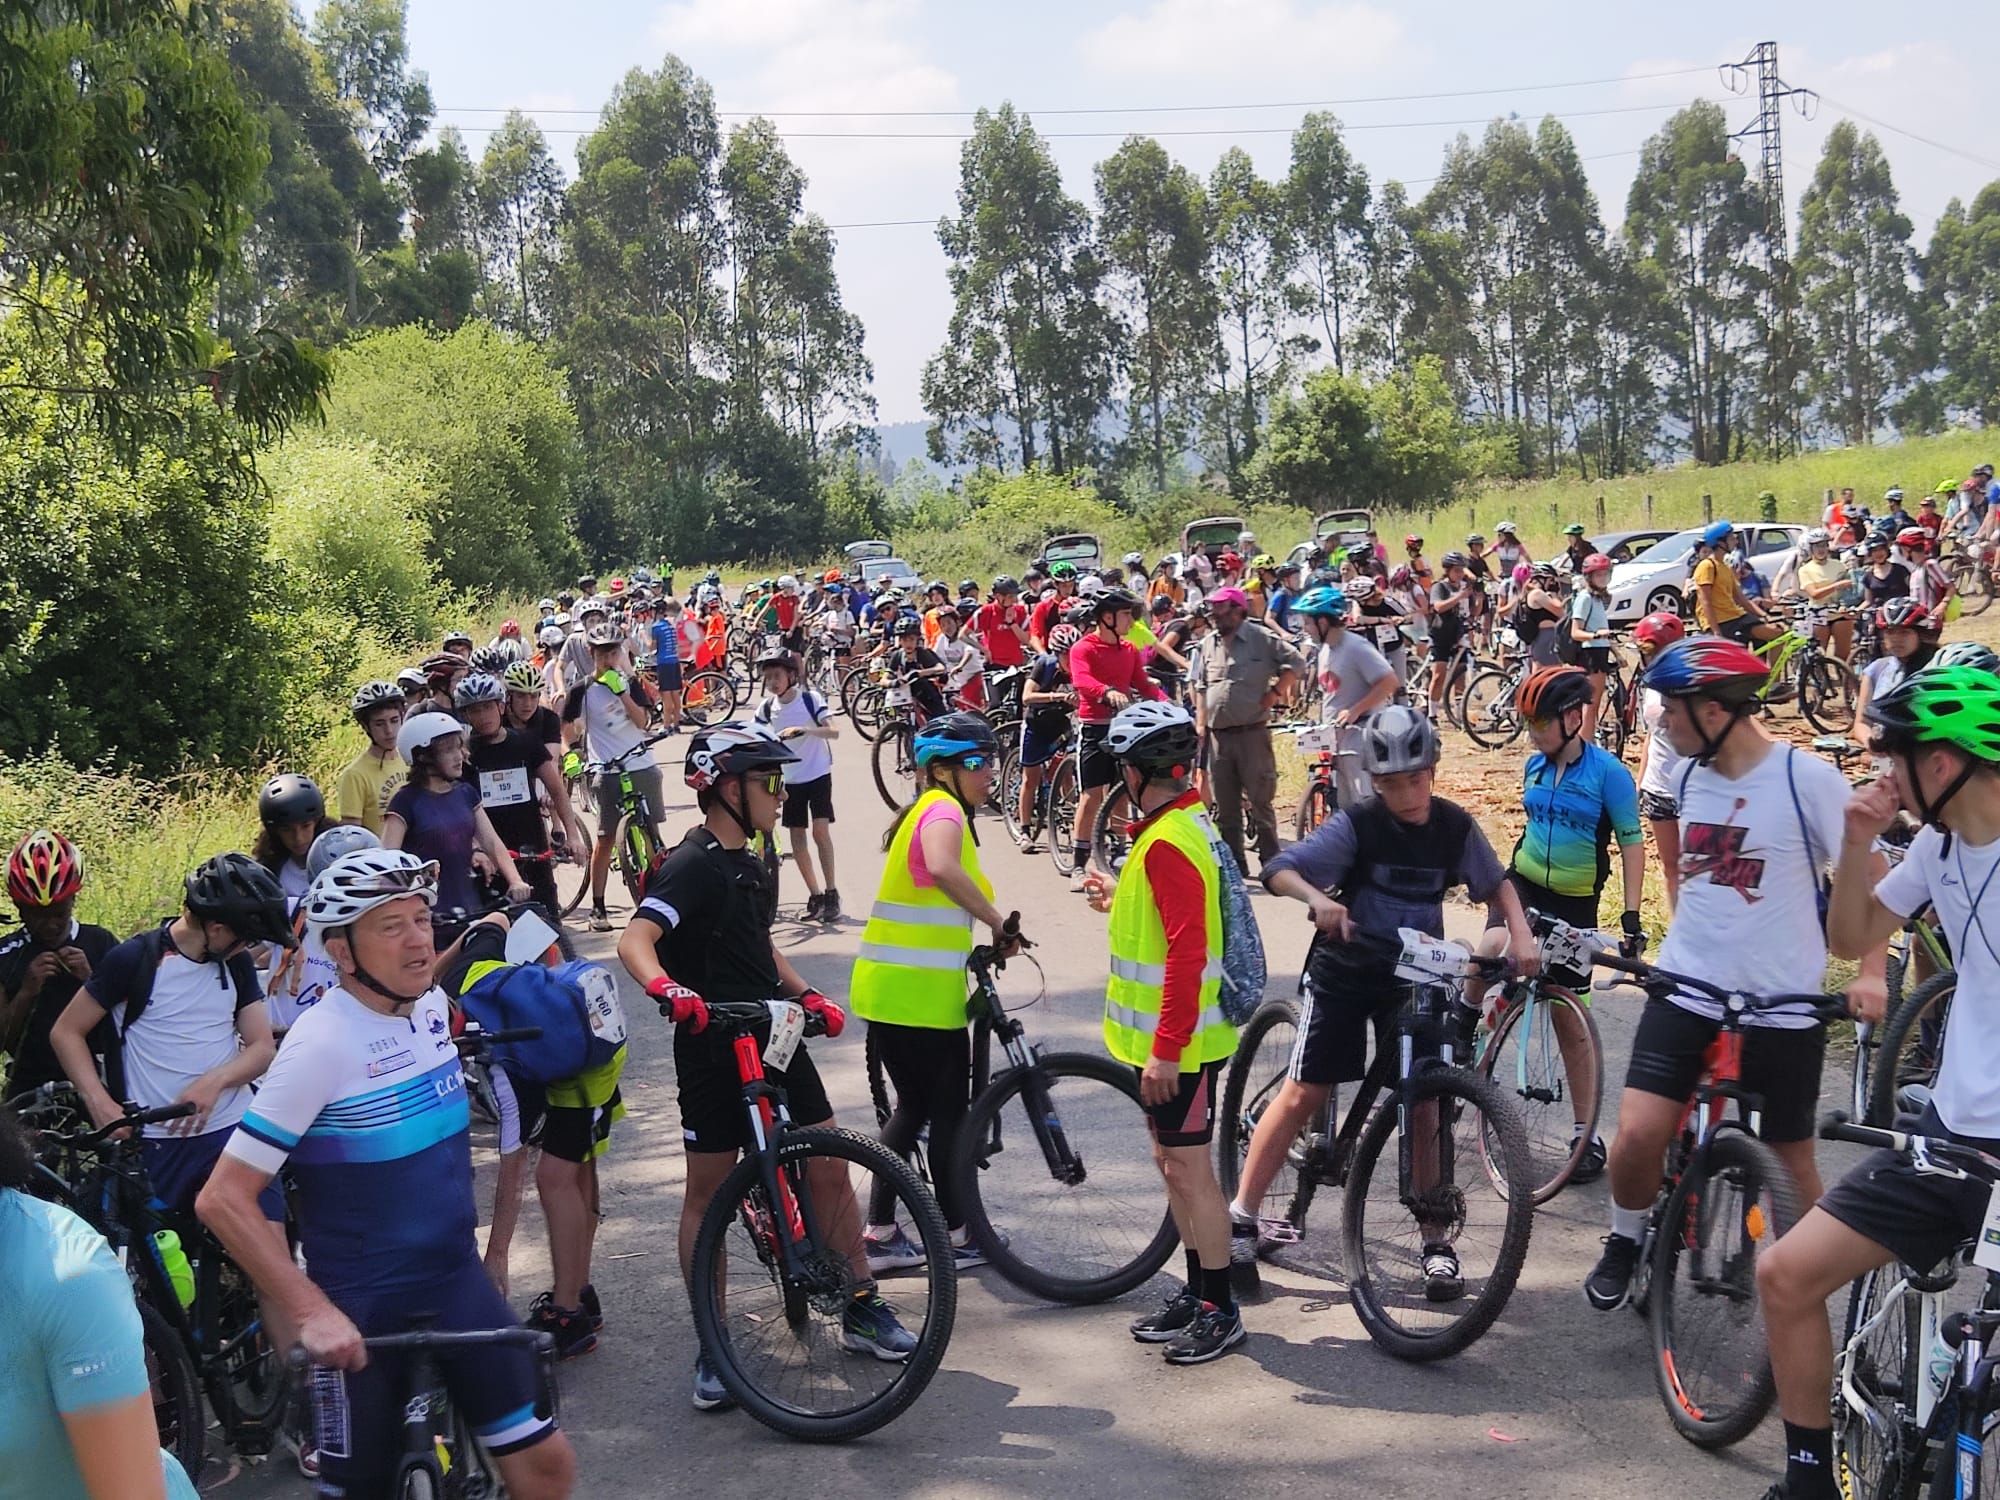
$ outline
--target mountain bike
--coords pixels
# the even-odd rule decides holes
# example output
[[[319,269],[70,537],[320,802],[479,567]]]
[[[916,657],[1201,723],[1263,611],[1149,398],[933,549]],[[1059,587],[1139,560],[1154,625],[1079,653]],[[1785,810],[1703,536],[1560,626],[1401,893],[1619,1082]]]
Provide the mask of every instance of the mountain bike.
[[[1627,747],[1639,731],[1640,688],[1644,670],[1643,662],[1629,660],[1614,647],[1611,667],[1606,674],[1605,697],[1600,707],[1594,741],[1613,756],[1621,759]],[[1620,644],[1630,637],[1620,637]]]
[[[843,1441],[883,1427],[916,1400],[936,1373],[952,1331],[958,1292],[948,1229],[935,1200],[911,1167],[874,1139],[838,1127],[795,1128],[781,1090],[767,1079],[765,1065],[782,1070],[806,1034],[827,1034],[823,1020],[788,1000],[764,1002],[707,1002],[708,1023],[730,1036],[752,1142],[713,1197],[697,1230],[689,1289],[699,1340],[726,1389],[755,1419],[788,1436],[813,1441]],[[924,1267],[898,1282],[905,1323],[917,1346],[895,1363],[846,1350],[843,1317],[856,1293],[872,1284],[862,1257],[860,1211],[846,1174],[855,1167],[889,1188],[898,1221],[908,1226],[927,1257]],[[836,1165],[843,1184],[833,1203],[821,1201],[829,1164]],[[663,1000],[662,1014],[684,1023]]]
[[[1990,543],[1974,542],[1958,553],[1947,566],[1954,592],[1961,602],[1961,613],[1967,616],[1982,614],[1992,601],[1995,590],[1992,548]]]
[[[1289,727],[1284,732],[1294,735],[1300,752],[1311,757],[1307,764],[1307,782],[1294,817],[1294,837],[1302,840],[1339,811],[1335,760],[1354,756],[1355,751],[1339,748],[1340,730],[1332,725],[1316,725]]]
[[[1934,1268],[1889,1265],[1866,1273],[1851,1287],[1843,1330],[1836,1345],[1833,1411],[1836,1477],[1845,1500],[1914,1500],[1921,1494],[1967,1500],[2000,1494],[2000,1443],[1990,1441],[2000,1408],[1993,1372],[2000,1367],[2000,1278],[1989,1248],[1974,1240]],[[1948,1139],[1859,1125],[1836,1113],[1821,1125],[1820,1137],[1903,1153],[1922,1174],[2000,1185],[2000,1159]],[[1970,1258],[1982,1273],[1977,1286],[1953,1300],[1974,1304],[1954,1310],[1946,1298],[1958,1289],[1958,1266]]]
[[[1157,1275],[1180,1239],[1169,1212],[1154,1219],[1147,1208],[1162,1192],[1134,1072],[1097,1053],[1047,1052],[1027,1041],[1023,1024],[1000,998],[995,977],[1005,964],[990,945],[979,945],[968,958],[968,1014],[973,1027],[972,1101],[950,1162],[942,1164],[964,1209],[967,1231],[991,1264],[1012,1283],[1045,1300],[1080,1305],[1122,1296]],[[879,1124],[886,1125],[893,1110],[893,1092],[870,1033],[866,1056],[871,1095]],[[928,1177],[940,1169],[919,1146],[915,1167]],[[997,1075],[990,1066],[996,1039],[1006,1057]],[[1005,931],[1019,935],[1018,913],[1011,915]]]
[[[619,810],[613,839],[617,869],[635,908],[643,897],[645,883],[662,851],[656,830],[657,809],[652,808],[634,783],[631,763],[635,757],[644,757],[645,764],[651,765],[651,748],[667,736],[664,730],[649,734],[625,752],[605,762],[592,763],[586,768],[591,778],[615,777],[614,787],[599,787],[600,802],[608,790]]]
[[[892,677],[882,688],[883,707],[872,746],[871,767],[878,792],[891,810],[899,809],[914,797],[917,783],[914,737],[926,717],[915,701],[913,691],[907,683]]]
[[[148,1373],[161,1445],[197,1480],[205,1460],[204,1393],[226,1444],[248,1458],[268,1454],[278,1435],[287,1389],[282,1363],[265,1334],[254,1286],[194,1214],[169,1213],[154,1199],[145,1178],[140,1133],[144,1126],[183,1118],[196,1112],[193,1103],[143,1110],[128,1104],[121,1118],[100,1129],[40,1133],[37,1177],[30,1191],[69,1207],[105,1237],[131,1279],[139,1307]],[[161,1236],[175,1234],[192,1284],[176,1285]],[[35,1102],[52,1103],[70,1090],[57,1083],[15,1102],[33,1118]]]
[[[1743,1031],[1751,1014],[1785,1010],[1827,1021],[1848,1014],[1843,1000],[1821,994],[1748,995],[1599,949],[1585,954],[1589,964],[1629,975],[1655,1004],[1683,994],[1712,1001],[1722,1009],[1718,1033],[1708,1049],[1705,1072],[1687,1105],[1642,1237],[1632,1304],[1650,1317],[1656,1385],[1677,1432],[1698,1446],[1716,1448],[1739,1442],[1759,1425],[1771,1406],[1773,1387],[1755,1284],[1756,1258],[1794,1225],[1801,1211],[1794,1182],[1775,1151],[1760,1139],[1762,1099],[1742,1085]]]
[[[693,728],[704,728],[725,722],[733,718],[749,689],[747,685],[740,685],[731,675],[712,669],[692,671],[684,677],[681,700],[680,724]]]
[[[470,1331],[435,1331],[421,1324],[408,1331],[363,1339],[370,1356],[404,1355],[401,1386],[403,1419],[401,1456],[389,1493],[396,1500],[497,1500],[506,1493],[494,1463],[471,1431],[449,1392],[446,1369],[451,1364],[476,1358],[481,1351],[512,1344],[532,1350],[539,1368],[542,1395],[534,1406],[537,1417],[555,1418],[559,1410],[553,1334],[524,1326]],[[304,1350],[296,1347],[288,1354],[288,1366],[312,1383],[322,1374],[309,1364]],[[327,1378],[338,1380],[337,1372],[326,1371]]]
[[[1521,735],[1525,725],[1516,701],[1519,687],[1532,667],[1531,659],[1523,657],[1504,667],[1490,667],[1472,674],[1461,693],[1458,709],[1458,721],[1472,742],[1486,749],[1504,749]]]
[[[1000,773],[995,782],[1004,823],[1015,842],[1033,844],[1047,834],[1052,858],[1060,872],[1069,875],[1072,852],[1068,847],[1077,798],[1078,778],[1073,751],[1074,733],[1072,729],[1057,752],[1039,768],[1042,772],[1026,823],[1020,817],[1020,794],[1027,768],[1022,767],[1018,740],[1003,747]]]
[[[1302,1127],[1264,1201],[1279,1212],[1259,1217],[1272,1243],[1296,1243],[1321,1186],[1343,1188],[1342,1257],[1353,1307],[1373,1342],[1397,1358],[1425,1362],[1461,1352],[1486,1331],[1506,1308],[1525,1258],[1532,1228],[1534,1181],[1525,1133],[1512,1099],[1492,1080],[1464,1067],[1478,1013],[1463,1005],[1462,981],[1475,973],[1498,981],[1508,973],[1507,960],[1474,957],[1465,947],[1406,931],[1400,944],[1362,941],[1396,955],[1396,974],[1412,991],[1394,1020],[1394,1044],[1380,1046],[1337,1134],[1330,1132],[1333,1098]],[[1301,1014],[1297,1000],[1278,998],[1262,1004],[1242,1031],[1225,1082],[1218,1136],[1220,1174],[1225,1192],[1234,1194],[1253,1133],[1284,1084]],[[1450,1243],[1463,1273],[1463,1294],[1448,1302],[1434,1299],[1422,1266],[1428,1246]]]
[[[1793,612],[1793,623],[1774,639],[1757,645],[1753,650],[1769,664],[1769,678],[1758,696],[1765,710],[1787,697],[1795,698],[1802,716],[1822,735],[1843,734],[1852,723],[1859,682],[1852,668],[1821,648],[1813,637],[1811,629],[1830,616],[1830,611],[1810,607]]]

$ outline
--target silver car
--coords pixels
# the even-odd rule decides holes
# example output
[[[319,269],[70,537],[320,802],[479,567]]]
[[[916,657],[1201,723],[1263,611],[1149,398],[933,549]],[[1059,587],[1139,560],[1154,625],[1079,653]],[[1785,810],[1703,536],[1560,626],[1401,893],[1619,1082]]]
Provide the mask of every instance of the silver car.
[[[1647,614],[1656,612],[1685,613],[1691,611],[1689,576],[1694,548],[1704,528],[1698,527],[1672,533],[1612,570],[1608,618],[1614,627],[1628,627]],[[1753,523],[1737,526],[1737,544],[1745,549],[1757,574],[1772,583],[1787,555],[1801,544],[1806,527],[1796,524]]]

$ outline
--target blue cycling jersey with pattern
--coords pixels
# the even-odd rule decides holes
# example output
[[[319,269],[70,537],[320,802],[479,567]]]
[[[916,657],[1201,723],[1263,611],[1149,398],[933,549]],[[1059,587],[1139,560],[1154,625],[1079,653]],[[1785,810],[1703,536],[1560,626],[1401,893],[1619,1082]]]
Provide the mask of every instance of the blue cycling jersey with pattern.
[[[1528,880],[1563,895],[1588,896],[1599,893],[1610,872],[1608,845],[1613,838],[1621,848],[1638,843],[1642,837],[1635,784],[1627,767],[1596,744],[1585,743],[1577,761],[1559,769],[1544,754],[1533,754],[1525,766],[1523,800],[1527,821],[1511,862],[1511,869]]]

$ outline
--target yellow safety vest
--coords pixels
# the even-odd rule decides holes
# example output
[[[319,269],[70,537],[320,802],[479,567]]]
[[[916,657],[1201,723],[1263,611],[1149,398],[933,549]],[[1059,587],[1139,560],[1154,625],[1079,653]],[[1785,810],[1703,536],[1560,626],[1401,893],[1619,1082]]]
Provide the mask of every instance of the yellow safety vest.
[[[965,966],[973,946],[973,917],[936,886],[918,886],[910,870],[911,849],[924,812],[939,801],[954,801],[949,792],[935,788],[925,791],[897,830],[852,973],[849,998],[854,1013],[864,1019],[928,1029],[958,1030],[967,1023]],[[993,889],[982,872],[968,817],[961,833],[960,863],[990,901]]]
[[[1107,1049],[1116,1060],[1141,1068],[1153,1057],[1153,1040],[1161,1013],[1168,947],[1162,919],[1146,873],[1145,855],[1154,842],[1168,841],[1185,853],[1201,876],[1205,893],[1207,961],[1202,972],[1197,1023],[1179,1062],[1182,1073],[1233,1055],[1237,1033],[1219,1009],[1223,935],[1218,877],[1209,838],[1200,817],[1190,808],[1167,808],[1149,821],[1133,842],[1114,895],[1109,924],[1110,966],[1103,1030]]]

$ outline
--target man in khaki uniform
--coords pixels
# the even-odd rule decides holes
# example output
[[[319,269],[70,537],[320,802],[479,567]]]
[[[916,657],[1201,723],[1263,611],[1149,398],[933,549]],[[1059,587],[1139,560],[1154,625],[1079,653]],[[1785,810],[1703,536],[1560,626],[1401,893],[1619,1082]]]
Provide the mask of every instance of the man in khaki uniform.
[[[1215,632],[1203,646],[1198,718],[1208,746],[1216,825],[1245,873],[1244,814],[1246,801],[1261,865],[1278,854],[1279,844],[1273,805],[1278,779],[1269,730],[1269,710],[1283,699],[1302,672],[1301,658],[1288,642],[1249,617],[1249,600],[1240,588],[1224,587],[1207,597]]]

